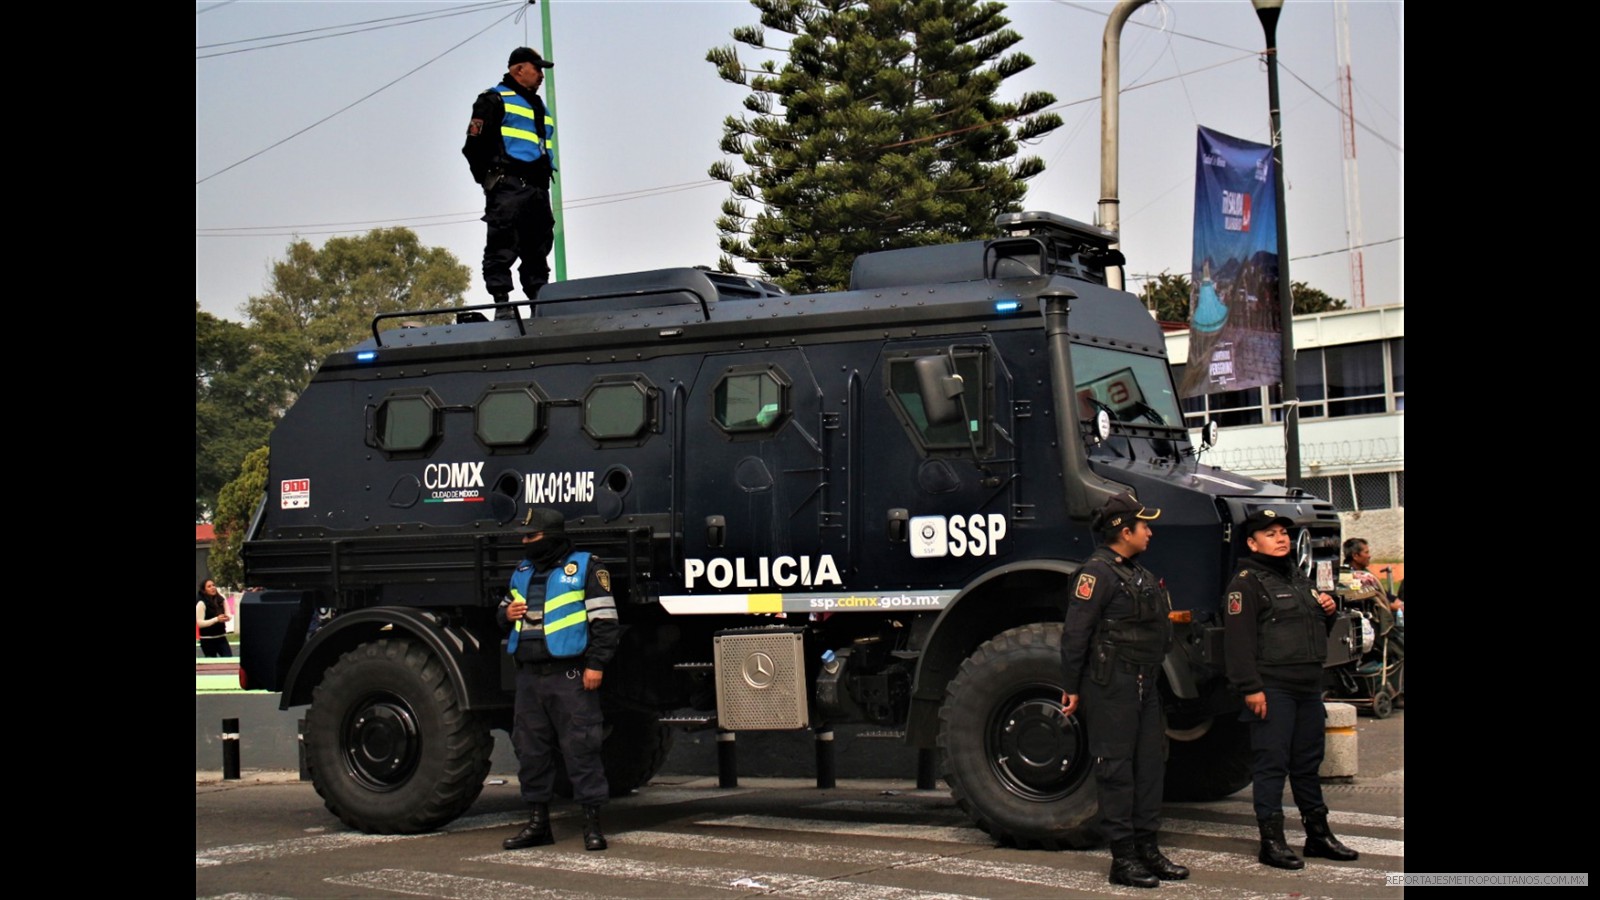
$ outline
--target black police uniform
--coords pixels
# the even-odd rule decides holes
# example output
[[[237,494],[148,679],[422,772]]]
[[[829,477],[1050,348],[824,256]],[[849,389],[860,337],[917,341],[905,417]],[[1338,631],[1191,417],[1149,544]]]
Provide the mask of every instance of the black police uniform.
[[[1258,719],[1247,707],[1240,715],[1251,727],[1254,808],[1261,831],[1261,863],[1281,868],[1300,869],[1304,863],[1288,848],[1283,832],[1282,791],[1287,779],[1307,832],[1306,855],[1342,860],[1355,860],[1359,854],[1340,843],[1327,826],[1327,811],[1318,774],[1325,752],[1325,709],[1321,690],[1331,616],[1320,607],[1318,589],[1294,564],[1290,556],[1274,557],[1253,553],[1242,559],[1240,571],[1228,585],[1225,601],[1224,636],[1226,672],[1231,683],[1242,696],[1263,692],[1266,699],[1266,718]]]
[[[1254,782],[1254,805],[1258,818],[1281,812],[1283,783],[1288,779],[1297,805],[1303,811],[1325,811],[1318,773],[1324,754],[1325,714],[1322,696],[1323,664],[1326,658],[1329,617],[1319,606],[1315,585],[1295,567],[1291,558],[1252,554],[1241,561],[1241,570],[1227,586],[1225,625],[1225,657],[1229,680],[1242,696],[1264,691],[1267,698],[1267,719],[1257,719],[1247,708],[1240,717],[1251,724]]]
[[[548,153],[529,163],[506,154],[500,126],[505,117],[505,102],[495,90],[485,91],[476,98],[463,151],[474,179],[485,188],[485,215],[487,234],[482,267],[486,287],[499,303],[513,290],[511,267],[520,257],[519,276],[524,294],[532,300],[549,280],[550,272],[547,260],[554,243],[554,222],[549,193],[552,168]],[[546,107],[538,94],[520,86],[508,72],[499,86],[514,91],[534,109],[534,123],[544,138]]]
[[[512,736],[518,762],[522,798],[531,804],[549,803],[554,789],[553,749],[559,745],[576,801],[585,806],[600,806],[610,797],[601,757],[603,718],[598,692],[583,689],[583,669],[602,671],[615,655],[619,640],[619,630],[608,570],[600,559],[591,556],[583,590],[587,613],[588,643],[581,658],[559,659],[552,657],[539,630],[531,626],[536,610],[542,610],[548,574],[569,564],[571,553],[565,554],[548,570],[536,571],[528,589],[529,612],[515,652],[517,666],[514,717]],[[509,595],[501,604],[498,618],[507,630],[506,611],[512,601]]]
[[[1093,552],[1074,583],[1061,649],[1065,691],[1080,695],[1090,751],[1094,758],[1103,835],[1112,844],[1157,835],[1164,777],[1162,710],[1157,684],[1160,665],[1171,642],[1170,598],[1162,582],[1148,569],[1102,545]]]

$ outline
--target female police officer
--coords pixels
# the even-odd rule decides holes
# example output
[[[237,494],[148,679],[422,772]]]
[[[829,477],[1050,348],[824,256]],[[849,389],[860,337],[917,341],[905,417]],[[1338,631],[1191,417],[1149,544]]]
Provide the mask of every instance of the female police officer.
[[[1185,880],[1190,870],[1171,861],[1159,850],[1158,837],[1164,773],[1162,713],[1157,681],[1161,663],[1171,644],[1171,601],[1162,580],[1134,559],[1149,547],[1153,532],[1148,523],[1161,515],[1159,509],[1145,507],[1131,494],[1124,492],[1110,497],[1093,521],[1100,543],[1080,569],[1066,616],[1061,651],[1063,666],[1063,714],[1070,715],[1079,709],[1080,689],[1090,752],[1094,757],[1102,832],[1112,848],[1111,883],[1146,888],[1158,887],[1161,880]]]
[[[1249,514],[1243,524],[1249,555],[1241,560],[1241,570],[1228,585],[1225,601],[1225,654],[1228,679],[1243,696],[1246,709],[1241,718],[1250,723],[1253,760],[1253,796],[1260,834],[1259,862],[1281,869],[1302,869],[1305,863],[1286,844],[1281,794],[1287,778],[1306,830],[1305,856],[1354,861],[1359,855],[1338,841],[1329,828],[1318,773],[1324,754],[1325,714],[1322,697],[1322,670],[1326,654],[1327,626],[1336,604],[1328,593],[1319,593],[1290,557],[1292,520],[1269,509]]]

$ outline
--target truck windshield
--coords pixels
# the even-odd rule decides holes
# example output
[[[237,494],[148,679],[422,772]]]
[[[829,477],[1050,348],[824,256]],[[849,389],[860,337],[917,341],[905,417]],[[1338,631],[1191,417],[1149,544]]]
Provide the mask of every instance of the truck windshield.
[[[1167,363],[1161,358],[1144,356],[1125,351],[1073,344],[1072,359],[1081,419],[1091,419],[1099,407],[1105,407],[1116,421],[1182,427],[1183,421]]]

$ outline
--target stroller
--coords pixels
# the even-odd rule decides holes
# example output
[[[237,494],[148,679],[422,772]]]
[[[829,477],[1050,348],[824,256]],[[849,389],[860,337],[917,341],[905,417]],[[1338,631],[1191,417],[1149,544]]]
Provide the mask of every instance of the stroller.
[[[1340,609],[1329,639],[1329,653],[1324,672],[1325,699],[1353,704],[1380,719],[1388,717],[1396,707],[1403,708],[1404,684],[1404,652],[1403,629],[1395,620],[1395,614],[1379,603],[1380,589],[1341,584],[1338,593]]]

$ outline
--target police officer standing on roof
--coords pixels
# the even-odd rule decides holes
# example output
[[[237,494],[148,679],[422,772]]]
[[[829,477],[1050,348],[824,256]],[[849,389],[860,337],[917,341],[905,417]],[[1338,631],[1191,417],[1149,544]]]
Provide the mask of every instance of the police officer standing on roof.
[[[546,259],[553,246],[554,219],[550,208],[549,185],[554,169],[554,124],[537,92],[551,63],[531,48],[519,47],[509,56],[508,69],[500,83],[480,94],[474,104],[463,150],[474,179],[484,188],[487,236],[483,259],[483,278],[496,304],[507,304],[512,290],[511,265],[520,258],[519,276],[524,293],[531,301],[548,281],[550,272]],[[506,306],[496,310],[496,319],[516,318],[515,307]]]
[[[610,795],[601,759],[603,719],[599,697],[605,667],[614,657],[619,641],[619,625],[608,572],[603,562],[586,552],[575,551],[564,529],[564,516],[554,509],[530,507],[518,527],[527,554],[511,577],[508,597],[500,604],[500,619],[509,633],[507,644],[516,661],[513,745],[518,759],[521,796],[533,807],[530,820],[517,835],[502,842],[507,850],[553,844],[548,807],[554,790],[553,747],[559,747],[576,800],[582,805],[584,816],[583,838],[586,850],[605,850],[607,845],[597,814]]]
[[[1071,716],[1081,706],[1095,768],[1102,831],[1112,849],[1109,883],[1146,888],[1158,887],[1160,880],[1185,880],[1190,870],[1167,859],[1158,847],[1159,816],[1164,780],[1164,727],[1157,681],[1161,664],[1172,640],[1171,602],[1162,580],[1133,559],[1148,548],[1153,534],[1148,522],[1159,517],[1160,509],[1143,507],[1131,493],[1113,495],[1096,515],[1093,525],[1100,544],[1081,568],[1071,593],[1061,648],[1064,681],[1063,712]]]
[[[1227,676],[1247,706],[1240,719],[1250,723],[1254,806],[1260,834],[1259,862],[1280,869],[1302,869],[1305,861],[1293,853],[1285,838],[1282,793],[1287,779],[1306,831],[1305,856],[1347,861],[1358,859],[1358,853],[1342,844],[1330,830],[1318,772],[1324,757],[1325,719],[1322,685],[1328,630],[1337,605],[1332,595],[1318,590],[1291,557],[1293,520],[1270,509],[1251,512],[1242,525],[1249,554],[1241,560],[1241,570],[1226,587],[1224,642]]]

